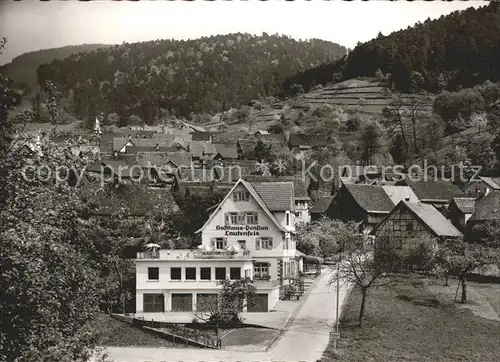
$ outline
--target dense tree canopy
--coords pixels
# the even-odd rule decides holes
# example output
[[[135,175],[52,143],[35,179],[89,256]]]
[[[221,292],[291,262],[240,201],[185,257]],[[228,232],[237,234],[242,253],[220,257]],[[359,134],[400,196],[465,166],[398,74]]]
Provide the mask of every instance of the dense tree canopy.
[[[270,35],[255,36],[239,33],[214,36],[185,41],[161,40],[130,44],[126,43],[89,52],[72,55],[68,58],[40,66],[38,72],[39,84],[51,79],[63,91],[65,96],[70,96],[73,110],[78,117],[95,115],[97,111],[118,113],[122,118],[137,114],[149,124],[161,114],[161,108],[177,115],[188,116],[191,112],[198,113],[206,112],[214,113],[247,103],[257,96],[264,97],[279,93],[283,79],[305,69],[335,60],[345,54],[345,48],[323,40],[297,41],[285,36]]]
[[[469,8],[464,11],[457,11],[435,20],[428,19],[424,22],[386,36],[381,35],[368,42],[358,45],[348,56],[337,62],[329,64],[324,64],[291,77],[285,83],[285,91],[290,94],[300,84],[306,92],[314,85],[366,76],[372,77],[376,74],[390,74],[389,81],[398,89],[408,92],[417,90],[415,86],[435,93],[445,89],[454,90],[460,87],[468,88],[487,80],[500,81],[500,66],[498,60],[500,56],[500,3],[492,2],[487,6],[478,9]]]

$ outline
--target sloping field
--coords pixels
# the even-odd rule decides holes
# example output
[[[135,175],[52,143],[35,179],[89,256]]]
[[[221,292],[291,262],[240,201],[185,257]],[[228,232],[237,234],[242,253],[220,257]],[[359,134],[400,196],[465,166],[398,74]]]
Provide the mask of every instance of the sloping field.
[[[307,104],[308,103],[313,105],[328,104],[335,106],[342,106],[346,110],[353,110],[358,107],[360,113],[369,114],[381,114],[385,107],[391,107],[392,97],[391,92],[386,89],[383,84],[374,80],[359,80],[353,79],[304,94],[296,100],[298,106]],[[403,104],[409,104],[414,95],[406,94],[402,97]],[[428,112],[432,112],[432,100],[428,103],[423,105],[422,109]]]

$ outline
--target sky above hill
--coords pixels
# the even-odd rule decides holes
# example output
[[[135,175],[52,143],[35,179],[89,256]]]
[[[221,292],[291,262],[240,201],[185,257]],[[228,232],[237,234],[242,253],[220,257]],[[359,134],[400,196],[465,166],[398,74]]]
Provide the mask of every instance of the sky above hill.
[[[0,1],[0,37],[8,38],[8,45],[0,59],[0,64],[10,62],[12,58],[26,52],[43,49],[87,43],[103,43],[110,44],[170,38],[183,39],[238,32],[256,34],[263,32],[285,34],[297,39],[317,38],[332,41],[353,49],[358,41],[363,42],[376,37],[379,31],[386,35],[392,32],[412,25],[429,17],[433,19],[457,10],[462,10],[472,6],[477,7],[485,5],[484,1],[451,2],[435,1],[430,2],[382,1],[357,2],[335,1],[301,1],[287,2],[280,0],[263,2],[254,0],[248,1],[217,1],[213,2],[199,1],[149,1],[131,2],[99,1],[86,2],[72,1],[56,1],[46,2],[30,1],[14,2]]]

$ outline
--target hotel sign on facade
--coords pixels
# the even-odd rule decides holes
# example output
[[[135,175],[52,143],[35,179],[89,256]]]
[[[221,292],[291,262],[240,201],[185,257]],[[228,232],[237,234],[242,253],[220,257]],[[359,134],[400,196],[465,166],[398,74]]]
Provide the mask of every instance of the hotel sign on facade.
[[[253,225],[216,225],[215,227],[216,231],[223,231],[225,236],[261,236],[260,233],[262,231],[269,231],[269,226]]]

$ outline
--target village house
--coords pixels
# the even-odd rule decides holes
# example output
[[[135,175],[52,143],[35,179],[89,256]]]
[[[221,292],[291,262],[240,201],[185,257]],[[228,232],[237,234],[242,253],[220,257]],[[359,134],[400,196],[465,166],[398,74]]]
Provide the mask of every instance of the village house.
[[[326,147],[328,144],[327,136],[324,134],[307,134],[291,133],[289,137],[289,148],[293,151],[301,155],[304,155],[304,153],[318,147]]]
[[[308,224],[311,220],[310,210],[311,204],[311,200],[307,192],[304,181],[300,177],[294,176],[270,176],[253,175],[249,175],[242,177],[245,180],[251,182],[294,182],[295,204],[295,225],[301,223]]]
[[[454,184],[451,182],[437,179],[436,180],[431,177],[422,176],[417,180],[413,180],[408,177],[402,180],[396,182],[395,186],[409,186],[421,202],[435,206],[438,209],[443,210],[447,208],[453,197],[466,197],[466,196],[459,186]]]
[[[344,184],[335,195],[329,209],[329,217],[346,222],[357,222],[365,234],[369,233],[373,228],[377,224],[384,219],[395,206],[391,199],[381,186],[358,184]]]
[[[474,210],[467,222],[466,227],[466,240],[472,242],[481,242],[482,239],[487,238],[492,231],[487,229],[493,226],[493,230],[497,228],[500,222],[500,190],[493,190],[483,197],[476,199],[474,206]]]
[[[269,131],[263,130],[258,130],[253,135],[256,140],[259,140],[265,142],[274,142],[282,144],[284,144],[286,140],[286,136],[285,133],[270,133]]]
[[[213,144],[208,142],[198,141],[191,141],[189,144],[189,151],[192,155],[193,159],[197,164],[201,165],[206,160],[210,160],[216,155],[216,150]]]
[[[371,231],[371,235],[374,235],[376,244],[380,239],[387,238],[393,240],[397,240],[402,248],[406,248],[411,246],[408,242],[412,240],[420,240],[423,238],[436,238],[440,240],[452,240],[464,236],[452,223],[432,205],[419,202],[410,202],[403,200]]]
[[[190,312],[197,309],[201,301],[218,292],[217,281],[226,279],[233,280],[246,277],[252,279],[257,290],[257,303],[246,311],[264,312],[271,311],[279,300],[281,287],[290,283],[299,274],[299,263],[296,255],[294,235],[294,191],[292,182],[250,183],[240,179],[220,203],[200,230],[202,243],[197,250],[156,250],[138,253],[136,261],[136,312],[152,312],[179,311]]]
[[[475,198],[453,198],[450,204],[449,209],[449,218],[453,225],[458,229],[463,232],[465,230],[467,222],[474,212]]]
[[[192,141],[207,142],[213,142],[213,140],[212,133],[208,132],[194,131],[191,135],[191,139]]]
[[[215,150],[215,154],[213,158],[215,160],[234,160],[238,159],[238,152],[236,143],[214,143]]]
[[[312,222],[320,220],[322,217],[326,217],[333,218],[333,212],[331,209],[332,202],[335,196],[325,196],[323,197],[318,197],[312,205],[310,212]]]
[[[192,154],[185,152],[139,152],[136,156],[137,164],[141,166],[151,176],[153,183],[157,183],[157,186],[166,185],[172,186],[175,181],[175,177],[177,169],[189,169],[192,165]]]

